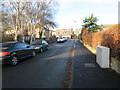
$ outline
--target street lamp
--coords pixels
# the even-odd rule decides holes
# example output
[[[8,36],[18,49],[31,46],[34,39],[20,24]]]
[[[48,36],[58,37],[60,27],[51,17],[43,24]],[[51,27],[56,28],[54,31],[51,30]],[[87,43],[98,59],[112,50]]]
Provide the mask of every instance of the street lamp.
[[[74,30],[75,34],[77,30],[77,21],[73,21],[75,22],[75,32]]]

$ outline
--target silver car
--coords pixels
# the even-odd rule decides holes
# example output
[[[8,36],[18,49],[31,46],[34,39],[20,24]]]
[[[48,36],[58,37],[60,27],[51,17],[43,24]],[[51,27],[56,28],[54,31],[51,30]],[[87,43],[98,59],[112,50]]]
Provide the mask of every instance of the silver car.
[[[57,42],[63,42],[67,40],[63,37],[59,37],[57,40]]]

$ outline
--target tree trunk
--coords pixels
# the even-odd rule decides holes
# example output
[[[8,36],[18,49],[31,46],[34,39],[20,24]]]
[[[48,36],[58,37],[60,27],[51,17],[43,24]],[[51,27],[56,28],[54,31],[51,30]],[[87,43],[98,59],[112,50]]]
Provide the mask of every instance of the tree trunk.
[[[42,37],[42,33],[44,32],[40,31],[39,32],[39,37],[41,40]]]
[[[33,39],[33,35],[31,35],[30,44],[32,44]]]
[[[14,41],[17,41],[17,34],[15,32]]]
[[[17,32],[18,28],[16,24],[15,28],[15,32],[14,41],[17,41]]]

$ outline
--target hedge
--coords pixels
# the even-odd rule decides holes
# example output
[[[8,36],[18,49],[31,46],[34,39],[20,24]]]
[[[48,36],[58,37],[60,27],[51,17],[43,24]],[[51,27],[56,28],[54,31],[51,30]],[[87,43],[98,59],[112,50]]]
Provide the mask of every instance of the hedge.
[[[105,46],[110,48],[110,56],[116,58],[117,60],[120,53],[120,44],[119,46],[120,40],[119,41],[120,30],[119,32],[120,28],[120,24],[118,25],[112,26],[112,27],[106,30],[100,31],[93,33],[88,33],[88,30],[84,28],[82,30],[82,39],[83,43],[89,46],[94,49],[96,49],[96,46],[100,45]]]
[[[4,42],[13,41],[14,35],[12,34],[6,35],[8,34],[2,34],[2,39],[1,37],[2,41],[1,39],[0,43]]]

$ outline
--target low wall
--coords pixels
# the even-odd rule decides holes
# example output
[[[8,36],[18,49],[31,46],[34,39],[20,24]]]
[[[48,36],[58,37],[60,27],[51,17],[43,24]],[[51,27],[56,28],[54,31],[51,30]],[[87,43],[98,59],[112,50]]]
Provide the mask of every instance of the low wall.
[[[55,42],[56,42],[57,38],[55,37],[50,37],[50,39],[48,40],[46,40],[49,44]]]

